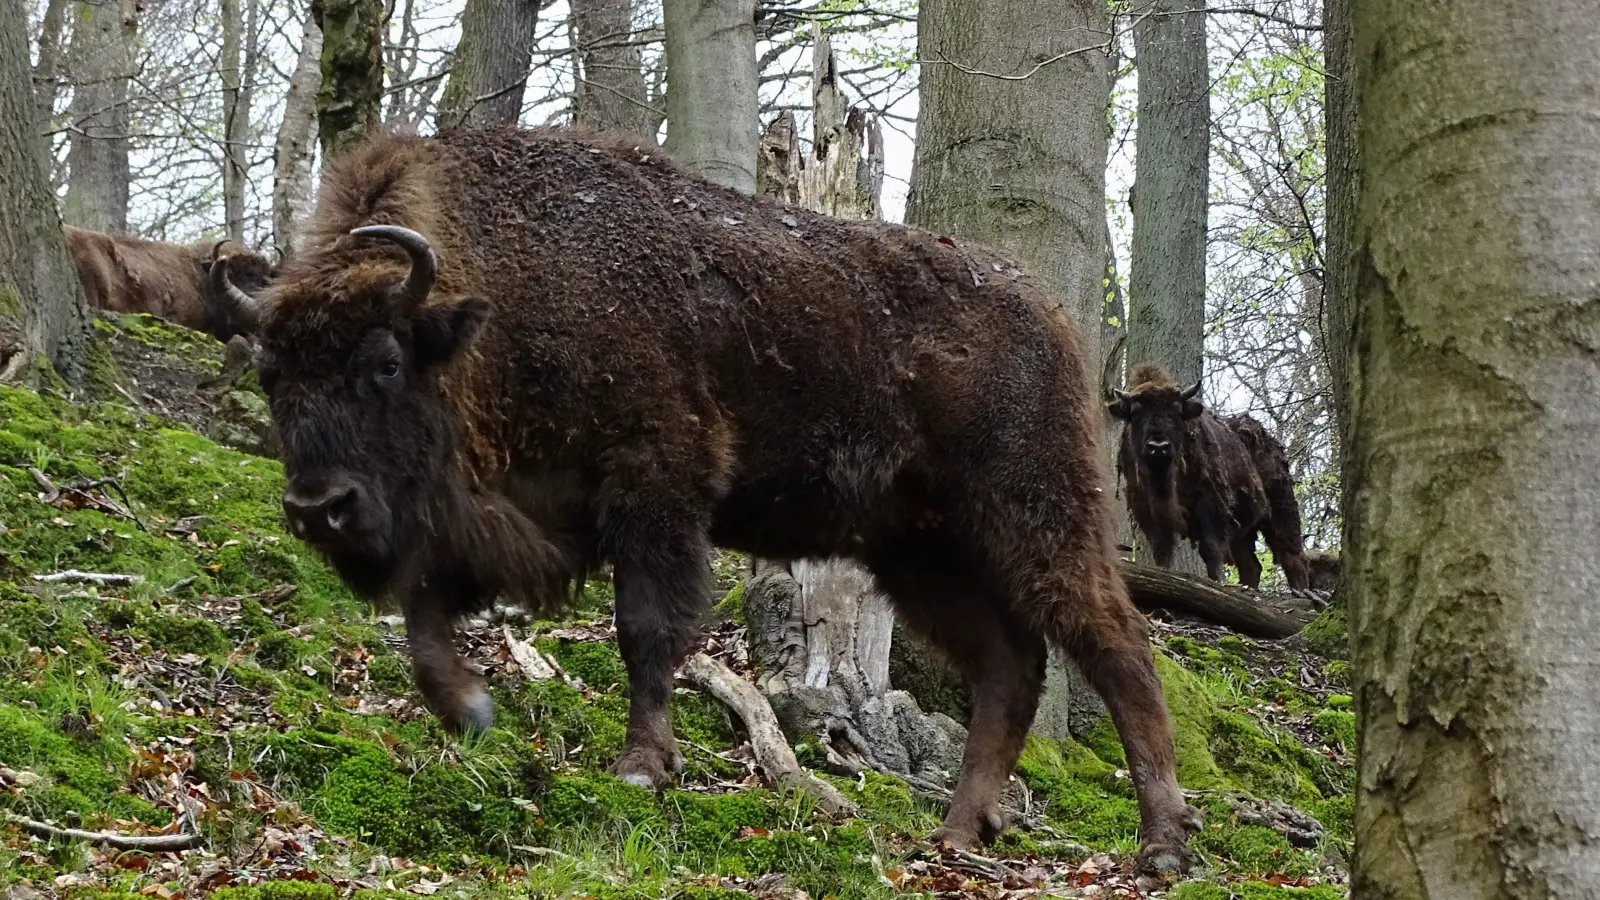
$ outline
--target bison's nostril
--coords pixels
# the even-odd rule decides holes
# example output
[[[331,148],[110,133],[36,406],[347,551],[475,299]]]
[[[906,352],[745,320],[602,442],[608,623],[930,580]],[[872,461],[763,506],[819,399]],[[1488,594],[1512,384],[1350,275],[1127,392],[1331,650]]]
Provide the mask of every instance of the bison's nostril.
[[[283,503],[290,528],[297,536],[304,537],[307,533],[323,529],[339,531],[348,527],[354,517],[357,502],[357,492],[354,487],[346,486],[332,489],[310,497],[292,488],[284,494]]]

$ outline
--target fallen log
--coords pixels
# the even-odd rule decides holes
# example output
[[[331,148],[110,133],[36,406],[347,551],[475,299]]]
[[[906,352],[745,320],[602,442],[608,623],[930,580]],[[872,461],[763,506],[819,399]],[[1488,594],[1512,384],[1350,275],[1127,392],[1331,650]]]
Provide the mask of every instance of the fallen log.
[[[1119,561],[1119,567],[1133,602],[1142,610],[1160,609],[1190,615],[1254,638],[1281,639],[1298,633],[1305,623],[1268,606],[1240,588],[1223,585],[1206,578],[1188,575],[1155,566]]]
[[[683,674],[735,712],[744,722],[756,760],[765,772],[767,779],[776,786],[801,790],[810,794],[824,812],[833,817],[855,814],[856,806],[835,787],[811,774],[800,765],[780,727],[769,702],[759,689],[720,662],[702,653],[697,653],[683,665]]]

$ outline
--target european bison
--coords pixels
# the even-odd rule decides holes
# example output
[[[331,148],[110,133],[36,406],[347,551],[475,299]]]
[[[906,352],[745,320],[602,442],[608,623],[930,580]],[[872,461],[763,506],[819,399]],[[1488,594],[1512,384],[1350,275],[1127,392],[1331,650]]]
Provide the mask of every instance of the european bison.
[[[226,241],[179,245],[68,227],[63,229],[89,303],[96,308],[125,313],[147,313],[194,330],[205,332],[225,342],[241,330],[230,312],[231,305],[221,293],[229,280],[248,296],[259,292],[271,279],[274,267],[265,257],[247,250],[219,256]]]
[[[1221,582],[1225,562],[1236,565],[1241,585],[1258,589],[1262,569],[1254,550],[1258,532],[1264,537],[1292,590],[1305,590],[1309,585],[1298,505],[1293,493],[1293,482],[1282,447],[1254,419],[1241,415],[1224,421],[1205,408],[1199,397],[1200,383],[1183,389],[1159,364],[1142,364],[1133,371],[1128,391],[1116,391],[1109,412],[1126,422],[1119,449],[1118,470],[1126,481],[1126,498],[1130,515],[1149,540],[1156,564],[1168,568],[1179,536],[1194,543],[1211,579]]]
[[[1017,760],[1044,681],[1047,638],[1070,652],[1106,701],[1124,743],[1140,801],[1142,861],[1164,869],[1185,864],[1187,833],[1199,824],[1175,782],[1173,740],[1142,617],[1131,606],[1115,569],[1090,370],[1074,329],[1032,280],[998,255],[909,228],[834,219],[742,196],[682,173],[653,150],[577,131],[486,129],[429,138],[378,135],[336,162],[325,179],[301,249],[262,296],[259,372],[281,440],[288,482],[283,501],[289,525],[364,596],[398,598],[406,618],[418,683],[431,707],[451,730],[490,727],[494,705],[454,651],[452,620],[503,593],[543,609],[571,595],[571,582],[602,561],[614,567],[617,625],[631,702],[625,747],[613,770],[637,785],[664,786],[682,765],[667,714],[674,669],[694,644],[707,595],[711,543],[770,558],[854,557],[870,568],[903,617],[962,666],[974,696],[969,746],[949,812],[934,838],[970,848],[1003,829],[998,797]]]

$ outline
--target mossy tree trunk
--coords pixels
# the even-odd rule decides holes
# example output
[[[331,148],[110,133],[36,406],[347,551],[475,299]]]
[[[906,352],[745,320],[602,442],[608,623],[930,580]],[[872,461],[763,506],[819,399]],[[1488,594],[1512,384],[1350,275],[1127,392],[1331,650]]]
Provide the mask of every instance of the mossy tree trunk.
[[[221,0],[222,43],[219,75],[222,85],[223,144],[222,151],[222,179],[227,238],[242,244],[244,240],[245,191],[248,165],[248,149],[252,92],[248,83],[248,71],[255,52],[252,47],[256,6],[254,0]]]
[[[1013,0],[924,0],[919,11],[918,56],[922,65],[916,150],[906,210],[907,222],[936,232],[1006,249],[1052,289],[1053,296],[1077,324],[1096,373],[1102,370],[1101,334],[1105,291],[1105,173],[1109,84],[1105,47],[1109,27],[1107,6],[1097,0]],[[1090,691],[1073,665],[1053,650],[1050,673],[1034,730],[1057,739],[1069,733],[1074,695]]]
[[[663,115],[650,105],[640,44],[633,24],[634,8],[633,0],[572,0],[571,6],[578,71],[574,102],[574,121],[580,125],[633,133],[654,146]]]
[[[310,208],[313,148],[312,131],[316,112],[315,103],[321,76],[320,65],[323,43],[322,33],[314,17],[307,12],[303,25],[302,42],[284,102],[283,113],[275,143],[272,219],[275,247],[286,256],[293,253],[293,223],[306,214]]]
[[[87,383],[91,344],[88,313],[81,286],[64,239],[54,195],[46,177],[45,147],[39,138],[36,98],[31,87],[27,18],[21,3],[0,4],[0,383],[32,382],[46,361],[72,385]]]
[[[1325,255],[1319,345],[1328,374],[1337,428],[1335,447],[1341,461],[1348,422],[1348,310],[1352,301],[1354,261],[1351,244],[1358,166],[1356,152],[1352,55],[1349,14],[1351,0],[1324,0],[1325,103],[1326,193]]]
[[[1593,127],[1595,86],[1600,83],[1600,20],[1586,3],[1454,4],[1447,12],[1408,0],[1352,0],[1351,9],[1360,168],[1355,214],[1348,505],[1343,576],[1350,604],[1353,667],[1360,734],[1353,897],[1587,899],[1600,881],[1600,720],[1595,662],[1600,656],[1600,372],[1600,132]]]
[[[753,195],[759,133],[757,92],[758,84],[754,0],[662,0],[668,85],[666,103],[668,128],[665,149],[680,165],[708,180]]]
[[[134,67],[139,12],[134,0],[74,0],[76,13],[69,55],[73,92],[70,112],[72,123],[68,157],[69,179],[61,214],[69,224],[102,232],[119,233],[126,232],[130,182],[128,86]]]
[[[313,0],[312,12],[323,35],[321,63],[321,82],[316,99],[319,138],[324,165],[375,130],[379,125],[384,84],[381,48],[384,18],[383,0]]]
[[[1210,122],[1205,3],[1200,0],[1152,0],[1130,10],[1138,18],[1133,37],[1137,51],[1138,91],[1136,117],[1135,182],[1129,199],[1133,217],[1126,364],[1161,363],[1182,384],[1193,384],[1202,374],[1206,279],[1206,247]],[[1184,541],[1173,556],[1173,568],[1194,575],[1206,571],[1197,551]],[[1142,533],[1135,537],[1139,558],[1149,559],[1149,544]]]
[[[462,33],[452,61],[450,76],[436,114],[437,125],[440,131],[467,125],[484,126],[514,126],[518,121],[531,64],[539,9],[539,0],[468,0],[462,18]]]

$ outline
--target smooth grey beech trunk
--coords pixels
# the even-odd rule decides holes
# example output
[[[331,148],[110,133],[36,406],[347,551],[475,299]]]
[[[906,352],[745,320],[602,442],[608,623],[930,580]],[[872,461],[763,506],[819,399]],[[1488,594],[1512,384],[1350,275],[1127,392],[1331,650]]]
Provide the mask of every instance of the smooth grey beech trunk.
[[[1561,0],[1513,4],[1472,2],[1441,7],[1404,0],[1352,0],[1351,11],[1359,173],[1355,210],[1348,506],[1343,575],[1349,599],[1359,745],[1352,897],[1394,900],[1572,900],[1595,897],[1600,881],[1600,469],[1600,132],[1595,119],[1600,21],[1591,4]]]
[[[679,164],[711,181],[752,195],[755,190],[755,172],[759,134],[754,0],[663,0],[667,78],[667,131],[665,149]]]

